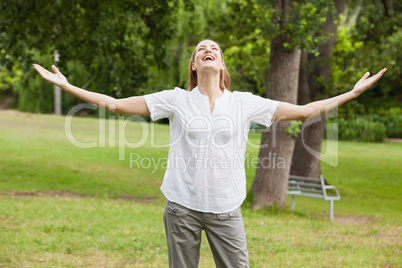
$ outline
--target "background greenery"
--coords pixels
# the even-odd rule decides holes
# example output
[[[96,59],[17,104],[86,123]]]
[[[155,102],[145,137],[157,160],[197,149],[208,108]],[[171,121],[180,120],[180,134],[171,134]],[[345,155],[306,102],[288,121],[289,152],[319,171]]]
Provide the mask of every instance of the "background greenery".
[[[265,96],[271,37],[279,33],[277,24],[271,21],[275,11],[271,1],[249,0],[190,0],[155,0],[143,2],[133,0],[103,1],[9,1],[1,0],[0,6],[0,97],[12,94],[14,106],[23,112],[53,112],[53,89],[36,74],[31,66],[35,62],[49,68],[53,61],[53,51],[58,50],[61,56],[58,65],[72,84],[116,97],[123,97],[145,94],[177,86],[186,88],[188,62],[193,49],[200,40],[210,38],[217,41],[224,50],[226,62],[233,81],[233,90],[246,91]],[[374,116],[366,117],[366,120],[384,123],[384,120],[400,127],[401,105],[402,98],[400,69],[402,36],[401,25],[401,6],[391,1],[369,1],[365,2],[349,0],[337,23],[336,43],[331,61],[331,78],[323,98],[350,90],[354,84],[367,70],[373,73],[387,66],[388,71],[381,81],[358,99],[341,107],[339,113],[341,119],[349,119],[353,116],[371,115],[388,116],[384,119]],[[285,29],[289,34],[289,41],[285,46],[295,45],[317,55],[316,46],[328,37],[320,32],[320,27],[325,21],[327,14],[334,14],[332,0],[314,0],[297,2],[292,10],[292,17]],[[67,112],[80,101],[71,95],[63,94],[63,112]],[[392,127],[385,124],[387,136],[400,138],[402,130],[390,134]]]

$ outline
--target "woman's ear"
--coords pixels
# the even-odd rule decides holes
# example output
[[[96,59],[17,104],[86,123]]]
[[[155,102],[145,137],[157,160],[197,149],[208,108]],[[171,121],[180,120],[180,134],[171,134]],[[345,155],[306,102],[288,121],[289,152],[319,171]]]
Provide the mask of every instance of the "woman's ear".
[[[225,64],[223,63],[222,62],[221,70],[224,70],[225,68]]]
[[[192,70],[195,71],[196,71],[196,68],[194,62],[192,65]]]

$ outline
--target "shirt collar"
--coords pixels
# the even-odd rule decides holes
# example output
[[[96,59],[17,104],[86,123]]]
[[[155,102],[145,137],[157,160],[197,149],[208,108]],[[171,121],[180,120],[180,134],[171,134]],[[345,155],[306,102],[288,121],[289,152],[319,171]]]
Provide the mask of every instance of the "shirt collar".
[[[209,98],[201,93],[198,88],[198,86],[197,86],[191,91],[200,98],[204,100],[209,100]],[[220,100],[225,98],[223,97],[225,97],[231,92],[225,89],[222,96],[216,99],[215,100],[215,101],[219,101]]]

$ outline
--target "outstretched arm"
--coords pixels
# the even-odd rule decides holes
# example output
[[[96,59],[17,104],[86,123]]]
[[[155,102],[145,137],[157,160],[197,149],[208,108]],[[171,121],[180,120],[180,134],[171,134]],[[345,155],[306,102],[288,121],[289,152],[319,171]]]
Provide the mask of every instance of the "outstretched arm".
[[[65,76],[53,65],[52,66],[54,73],[50,72],[39,65],[35,64],[33,66],[43,78],[49,82],[54,84],[58,86],[65,91],[68,92],[81,99],[100,108],[113,112],[138,115],[149,115],[150,113],[146,104],[144,97],[138,96],[120,99],[116,99],[112,97],[102,94],[88,91],[75,86],[69,84]]]
[[[274,115],[273,120],[279,121],[288,120],[304,120],[317,115],[322,114],[352,99],[356,98],[367,89],[372,86],[375,82],[379,80],[386,70],[386,67],[375,75],[369,78],[369,71],[359,80],[351,91],[328,99],[312,102],[308,104],[302,106],[300,105],[296,105],[284,102],[280,102]]]

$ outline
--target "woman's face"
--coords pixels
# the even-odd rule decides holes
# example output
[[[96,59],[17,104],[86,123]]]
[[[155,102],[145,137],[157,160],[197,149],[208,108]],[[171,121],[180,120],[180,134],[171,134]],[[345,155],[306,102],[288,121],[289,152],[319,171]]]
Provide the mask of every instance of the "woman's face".
[[[220,71],[224,69],[224,65],[223,60],[221,54],[221,50],[217,43],[213,41],[209,40],[204,40],[199,43],[196,48],[195,53],[194,61],[192,65],[192,69],[198,72],[203,71]]]

